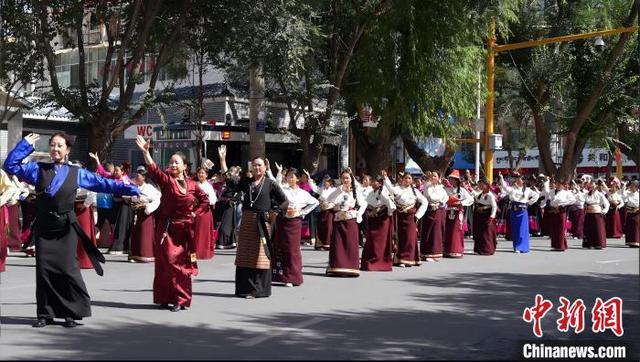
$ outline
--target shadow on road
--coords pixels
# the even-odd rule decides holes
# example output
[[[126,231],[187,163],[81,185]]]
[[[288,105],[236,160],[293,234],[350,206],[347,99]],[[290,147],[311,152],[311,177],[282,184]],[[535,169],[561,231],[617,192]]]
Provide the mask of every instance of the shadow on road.
[[[156,309],[162,309],[158,305],[152,304],[146,304],[126,303],[106,301],[98,301],[92,300],[91,303],[92,306],[103,307],[113,308],[132,309],[141,309],[145,310]]]
[[[86,359],[324,359],[521,359],[521,348],[516,342],[525,340],[543,343],[547,340],[611,340],[632,345],[635,358],[640,357],[639,330],[640,293],[637,274],[602,275],[590,274],[579,276],[562,274],[538,275],[512,273],[456,273],[446,276],[406,279],[398,283],[404,283],[417,303],[413,308],[364,308],[356,312],[335,308],[317,313],[295,313],[261,314],[260,303],[253,308],[247,303],[246,314],[241,315],[239,323],[221,326],[214,321],[193,326],[155,323],[151,320],[133,320],[129,323],[76,328],[72,333],[48,332],[38,348],[61,352],[75,351],[75,357]],[[609,331],[597,334],[591,333],[591,312],[596,296],[605,300],[615,295],[624,299],[623,318],[625,333],[620,339]],[[581,335],[556,331],[558,299],[561,295],[573,301],[581,297],[587,307],[585,315],[586,329]],[[535,294],[540,294],[554,303],[553,308],[542,322],[544,339],[536,339],[532,333],[532,325],[521,320],[524,308],[533,306]],[[22,359],[43,358],[32,347],[31,341],[24,341]],[[395,298],[388,295],[379,295],[373,290],[370,298]],[[193,293],[197,295],[229,296],[215,293]],[[9,317],[9,322],[22,322],[19,317]],[[100,302],[108,305],[120,303]]]

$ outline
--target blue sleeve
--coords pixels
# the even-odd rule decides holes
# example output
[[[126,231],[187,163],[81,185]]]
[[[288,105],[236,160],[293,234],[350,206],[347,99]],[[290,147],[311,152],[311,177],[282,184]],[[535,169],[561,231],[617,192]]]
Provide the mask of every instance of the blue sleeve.
[[[140,192],[137,186],[132,184],[126,184],[120,181],[104,178],[84,169],[80,168],[77,173],[78,177],[77,182],[78,186],[95,192],[114,194],[118,196],[124,195],[127,196],[138,196]]]
[[[22,180],[33,185],[37,184],[39,165],[35,162],[30,162],[23,165],[22,160],[31,154],[34,150],[33,146],[28,143],[25,139],[22,139],[9,153],[4,163],[4,168],[7,173],[18,176]]]

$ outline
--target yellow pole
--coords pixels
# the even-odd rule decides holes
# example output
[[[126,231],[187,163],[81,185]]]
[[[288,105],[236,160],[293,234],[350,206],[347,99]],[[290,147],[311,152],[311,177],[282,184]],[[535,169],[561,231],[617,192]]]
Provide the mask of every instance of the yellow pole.
[[[487,95],[485,115],[485,134],[484,138],[485,152],[485,175],[489,183],[493,182],[493,162],[494,152],[490,149],[489,140],[490,136],[494,131],[494,87],[495,69],[494,48],[496,44],[495,21],[493,18],[491,24],[491,32],[487,44],[488,48],[487,67]]]

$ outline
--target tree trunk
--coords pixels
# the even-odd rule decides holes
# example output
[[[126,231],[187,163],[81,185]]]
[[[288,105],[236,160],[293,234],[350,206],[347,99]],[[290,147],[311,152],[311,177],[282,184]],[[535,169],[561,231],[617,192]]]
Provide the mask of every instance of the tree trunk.
[[[388,117],[383,117],[375,129],[361,127],[359,118],[351,122],[350,127],[355,137],[358,155],[364,159],[366,164],[365,168],[368,174],[374,176],[379,174],[381,170],[387,170],[391,164],[392,160],[391,145],[397,134],[391,127],[392,120]]]
[[[265,157],[265,130],[266,126],[265,93],[265,82],[263,74],[262,62],[253,65],[250,69],[250,155],[250,159],[257,157]]]
[[[417,163],[424,173],[428,171],[438,171],[442,176],[447,169],[449,163],[456,150],[448,146],[445,149],[444,156],[432,157],[428,156],[426,152],[418,146],[417,142],[410,136],[403,134],[402,137],[403,143],[410,157]]]
[[[326,137],[318,132],[319,133],[308,132],[304,132],[301,138],[301,140],[303,147],[302,165],[305,170],[312,174],[318,171],[319,164],[319,160],[323,150],[324,144]]]
[[[89,136],[88,142],[89,152],[96,153],[102,161],[107,160],[110,156],[110,155],[114,140],[111,136],[111,129],[110,125],[112,121],[110,114],[106,114],[98,114],[93,122],[86,124]]]

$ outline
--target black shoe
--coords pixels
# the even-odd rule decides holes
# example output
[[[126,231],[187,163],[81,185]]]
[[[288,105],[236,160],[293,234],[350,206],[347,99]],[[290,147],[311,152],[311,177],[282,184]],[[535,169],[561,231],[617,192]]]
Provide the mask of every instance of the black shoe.
[[[174,305],[170,308],[171,313],[172,312],[177,312],[181,310],[181,309],[180,305],[176,304]]]
[[[31,326],[35,328],[40,328],[44,327],[52,321],[46,318],[38,318],[36,322]]]
[[[70,318],[66,317],[68,318],[65,318],[65,322],[63,324],[64,327],[69,328],[73,328],[77,326],[78,326],[78,322],[77,324],[74,319]]]

